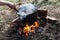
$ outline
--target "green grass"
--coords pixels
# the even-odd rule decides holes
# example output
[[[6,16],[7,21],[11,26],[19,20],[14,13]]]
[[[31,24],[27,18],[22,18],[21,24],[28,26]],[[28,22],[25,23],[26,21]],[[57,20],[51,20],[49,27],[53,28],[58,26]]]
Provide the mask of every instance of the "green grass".
[[[20,0],[6,0],[14,3],[15,3],[19,1]]]

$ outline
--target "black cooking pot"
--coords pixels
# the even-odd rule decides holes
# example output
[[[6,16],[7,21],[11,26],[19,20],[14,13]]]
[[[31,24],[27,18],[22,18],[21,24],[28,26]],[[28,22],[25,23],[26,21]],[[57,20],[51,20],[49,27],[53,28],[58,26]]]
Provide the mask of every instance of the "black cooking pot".
[[[27,24],[25,23],[32,24],[36,21],[38,20],[36,11],[35,13],[33,13],[25,17],[22,21],[22,23]]]

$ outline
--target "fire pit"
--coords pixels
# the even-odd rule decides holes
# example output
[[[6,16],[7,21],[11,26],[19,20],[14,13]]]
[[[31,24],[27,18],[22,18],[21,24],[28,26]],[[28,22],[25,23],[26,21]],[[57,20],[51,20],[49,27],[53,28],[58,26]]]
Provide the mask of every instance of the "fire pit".
[[[38,38],[40,38],[41,39],[41,37],[40,37],[41,35],[43,36],[42,34],[44,34],[45,32],[44,33],[45,29],[47,29],[48,27],[46,27],[46,23],[51,23],[51,22],[55,22],[56,21],[51,19],[51,17],[46,17],[47,16],[47,10],[35,10],[35,9],[33,9],[33,8],[36,8],[32,4],[33,8],[28,10],[32,10],[32,12],[31,11],[30,12],[26,12],[26,7],[23,7],[23,10],[20,8],[17,13],[19,18],[18,18],[12,21],[10,24],[10,29],[8,30],[8,32],[5,32],[8,33],[9,36],[8,37],[12,37],[12,35],[16,34],[16,36],[18,37],[16,40],[20,40],[21,39],[21,40],[26,40],[27,39],[28,40],[28,38],[30,38],[30,36],[32,36],[31,38],[34,38],[33,35],[36,35],[39,36]],[[29,5],[28,7],[30,7]],[[8,33],[10,31],[10,33]],[[14,35],[13,37],[15,37]],[[11,29],[13,29],[11,30]],[[41,34],[41,33],[43,33]],[[31,4],[30,4],[31,5]],[[25,8],[25,9],[24,8]],[[20,10],[21,9],[21,10]],[[33,10],[32,9],[33,9]],[[45,28],[46,27],[46,28]],[[44,28],[45,28],[45,29]],[[39,34],[38,34],[39,33]],[[40,35],[40,36],[39,35]],[[46,37],[47,37],[47,36]],[[37,39],[36,39],[37,40]]]

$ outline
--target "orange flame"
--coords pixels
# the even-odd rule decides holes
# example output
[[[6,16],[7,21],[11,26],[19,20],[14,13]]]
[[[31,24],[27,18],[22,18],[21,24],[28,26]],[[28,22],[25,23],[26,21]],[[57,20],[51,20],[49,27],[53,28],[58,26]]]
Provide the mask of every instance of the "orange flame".
[[[39,24],[37,20],[35,23],[34,21],[34,25],[30,25],[30,27],[27,23],[23,30],[23,32],[24,32],[27,37],[28,35],[28,33],[31,32],[35,32],[34,28],[35,29],[37,27],[39,27]]]

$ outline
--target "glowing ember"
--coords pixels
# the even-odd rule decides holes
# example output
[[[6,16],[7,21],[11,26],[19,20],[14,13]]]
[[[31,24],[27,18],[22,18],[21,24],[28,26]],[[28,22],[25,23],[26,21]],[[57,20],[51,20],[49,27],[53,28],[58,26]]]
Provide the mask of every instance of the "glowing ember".
[[[28,25],[27,23],[23,30],[23,32],[24,32],[27,37],[28,35],[28,33],[31,32],[35,32],[35,28],[38,27],[39,27],[39,25],[38,21],[37,21],[32,24],[34,25]]]
[[[37,22],[34,22],[36,27],[40,27],[39,26],[38,20]]]

